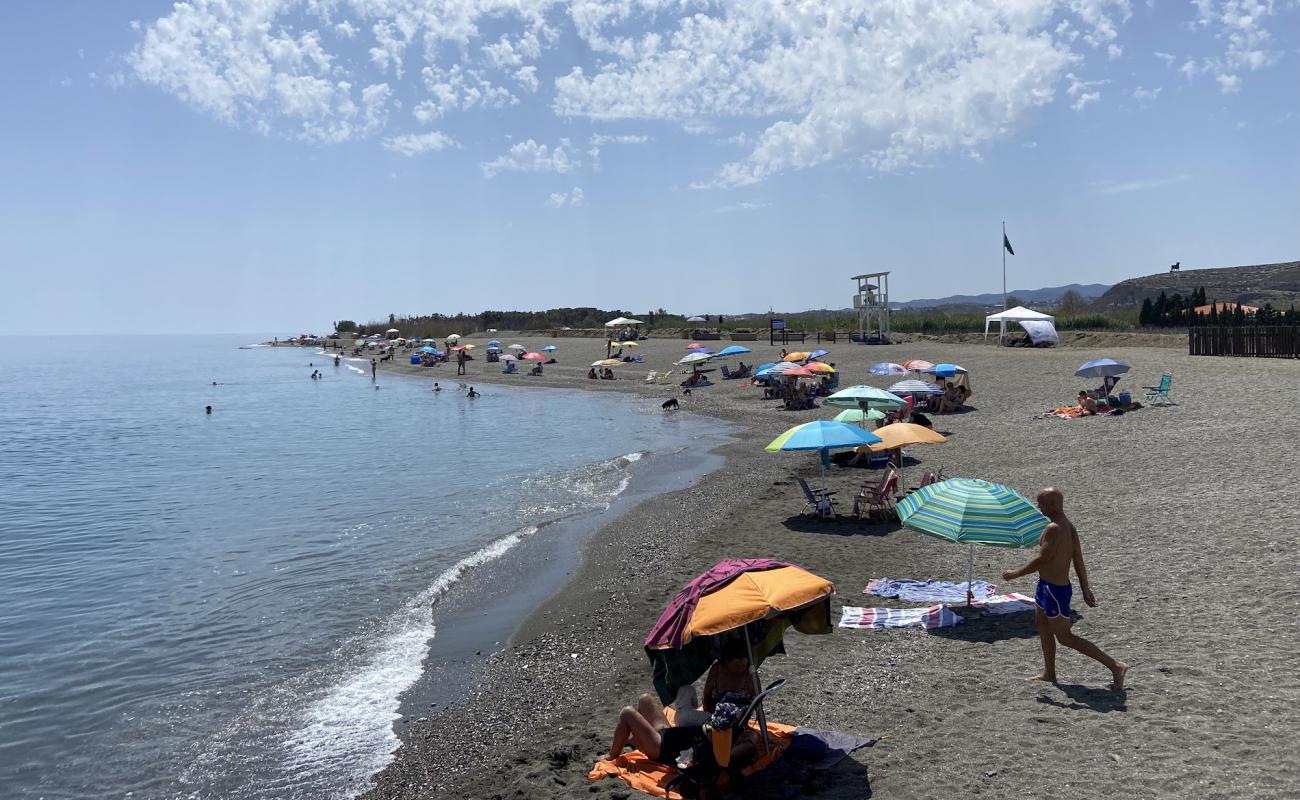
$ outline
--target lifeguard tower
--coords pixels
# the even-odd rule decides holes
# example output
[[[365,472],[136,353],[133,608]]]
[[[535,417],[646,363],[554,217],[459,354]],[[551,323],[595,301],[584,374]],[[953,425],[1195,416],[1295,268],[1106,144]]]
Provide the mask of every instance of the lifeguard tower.
[[[851,279],[857,282],[857,289],[853,299],[853,306],[857,315],[859,326],[858,341],[864,343],[890,343],[890,332],[888,286],[888,271],[855,276]]]

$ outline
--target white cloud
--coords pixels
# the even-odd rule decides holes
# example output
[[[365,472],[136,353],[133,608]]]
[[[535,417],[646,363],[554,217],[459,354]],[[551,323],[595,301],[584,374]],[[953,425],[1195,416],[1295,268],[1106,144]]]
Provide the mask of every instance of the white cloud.
[[[1068,73],[1065,78],[1071,82],[1067,88],[1067,95],[1075,100],[1071,105],[1072,110],[1081,111],[1088,105],[1099,100],[1102,94],[1096,88],[1109,84],[1109,80],[1091,81],[1084,81],[1077,78],[1073,73]]]
[[[1172,177],[1157,179],[1120,182],[1108,182],[1096,184],[1099,193],[1109,195],[1156,189],[1185,182],[1191,179],[1188,174],[1181,174]]]
[[[1132,93],[1132,97],[1141,103],[1147,103],[1154,102],[1160,95],[1163,88],[1159,87],[1152,89],[1147,89],[1139,85]]]
[[[438,131],[431,131],[423,134],[407,134],[386,138],[383,142],[384,148],[398,155],[408,157],[430,152],[435,152],[456,146],[455,141],[450,137]]]
[[[744,201],[737,203],[724,206],[714,209],[714,213],[727,213],[760,210],[766,208],[771,207],[772,203],[764,201],[760,202],[750,201]]]
[[[560,208],[569,207],[574,208],[583,206],[585,203],[585,195],[582,189],[578,187],[574,187],[569,194],[561,193],[551,193],[546,201],[546,205],[553,208]]]
[[[1159,51],[1155,51],[1153,55],[1167,66],[1171,66],[1176,59],[1175,55]]]
[[[485,176],[491,178],[504,171],[543,172],[568,173],[581,164],[571,158],[562,143],[553,149],[530,138],[514,145],[504,154],[489,162],[482,162],[480,166]]]
[[[1219,74],[1214,78],[1218,84],[1222,93],[1227,94],[1234,94],[1240,91],[1241,83],[1241,79],[1238,75],[1224,74]]]
[[[1073,13],[1088,46],[1106,47],[1129,12],[1124,0],[1074,0],[1059,5],[1048,0],[1024,0],[1013,5],[986,0],[884,0],[866,5],[846,1],[818,4],[777,1],[686,6],[708,12],[685,14],[670,30],[632,34],[638,21],[664,15],[665,4],[648,0],[606,4],[593,1],[575,3],[570,15],[589,44],[609,54],[609,61],[595,71],[578,66],[556,79],[553,107],[560,115],[598,120],[661,119],[716,130],[711,120],[732,117],[762,120],[767,125],[743,160],[725,165],[708,185],[744,185],[783,172],[848,157],[880,169],[897,169],[922,163],[945,151],[974,152],[985,142],[1004,136],[1033,109],[1051,102],[1059,78],[1080,57],[1070,49],[1071,27],[1058,28],[1060,12]]]

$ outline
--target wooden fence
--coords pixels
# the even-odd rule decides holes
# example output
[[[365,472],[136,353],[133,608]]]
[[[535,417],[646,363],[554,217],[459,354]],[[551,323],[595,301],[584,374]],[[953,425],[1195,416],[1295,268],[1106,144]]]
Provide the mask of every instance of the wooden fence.
[[[1300,326],[1292,325],[1248,325],[1244,326],[1195,326],[1188,329],[1189,355],[1283,358],[1300,358]]]

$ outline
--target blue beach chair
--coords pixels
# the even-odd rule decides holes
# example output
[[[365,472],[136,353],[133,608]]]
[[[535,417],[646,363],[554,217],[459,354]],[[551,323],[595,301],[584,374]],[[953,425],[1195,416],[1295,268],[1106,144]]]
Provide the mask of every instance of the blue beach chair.
[[[1163,404],[1175,403],[1171,398],[1169,393],[1171,387],[1172,377],[1170,372],[1164,372],[1157,387],[1142,387],[1147,390],[1145,397],[1148,403],[1153,403],[1158,400]]]

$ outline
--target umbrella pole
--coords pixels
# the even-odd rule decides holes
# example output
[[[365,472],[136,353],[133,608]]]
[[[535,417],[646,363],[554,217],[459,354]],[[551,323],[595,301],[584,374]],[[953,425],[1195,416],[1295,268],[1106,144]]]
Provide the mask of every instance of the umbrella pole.
[[[748,624],[742,627],[749,657],[749,668],[756,698],[761,693],[761,688],[757,675],[753,649],[748,630]],[[756,710],[760,728],[762,732],[765,752],[770,749],[765,713],[761,701]]]
[[[966,596],[967,600],[966,604],[968,608],[972,606],[973,595],[972,591],[973,575],[973,563],[974,545],[970,543],[969,548],[968,575]]]

